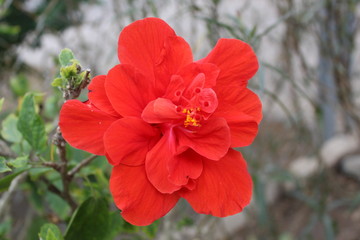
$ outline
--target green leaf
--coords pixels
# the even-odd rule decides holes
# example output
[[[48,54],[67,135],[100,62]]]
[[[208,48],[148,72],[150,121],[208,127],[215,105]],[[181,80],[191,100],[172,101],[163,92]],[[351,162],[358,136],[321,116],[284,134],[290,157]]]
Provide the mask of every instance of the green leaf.
[[[66,79],[59,77],[60,78],[55,78],[51,84],[53,87],[64,87],[66,84]]]
[[[6,163],[6,161],[4,157],[0,157],[0,173],[12,171],[11,168],[8,167]]]
[[[52,168],[48,167],[32,167],[29,171],[29,176],[31,180],[36,182],[40,177],[46,173],[50,172],[51,170],[52,172]]]
[[[10,87],[13,93],[17,96],[24,96],[27,91],[28,93],[29,87],[28,79],[23,75],[21,74],[15,77],[10,80]]]
[[[62,50],[59,55],[59,61],[61,65],[62,66],[64,67],[70,64],[71,64],[71,60],[75,58],[73,53],[70,49],[66,48]]]
[[[4,119],[2,123],[2,127],[1,134],[4,139],[9,142],[15,143],[19,143],[21,141],[22,137],[21,133],[18,131],[17,126],[18,119],[14,114],[10,114]]]
[[[17,35],[21,30],[22,29],[18,26],[12,26],[7,24],[1,23],[0,26],[0,34],[3,35]],[[1,2],[0,0],[0,4],[1,6]]]
[[[46,219],[43,217],[37,216],[37,213],[31,220],[30,225],[26,230],[26,235],[24,239],[25,240],[30,240],[39,239],[39,233],[41,228],[44,224],[48,223],[48,219]]]
[[[35,108],[34,96],[30,93],[25,95],[20,111],[19,117],[17,125],[18,129],[22,134],[23,136],[33,148],[35,150],[42,150],[46,143],[46,137],[45,126],[40,116],[36,113]]]
[[[76,79],[78,75],[77,65],[75,64],[73,64],[65,67],[61,67],[60,72],[61,77],[65,79],[71,81],[69,80]]]
[[[19,175],[23,172],[29,169],[23,169],[15,173],[11,174],[8,175],[0,179],[0,193],[7,190],[9,187],[13,179]]]
[[[28,156],[20,156],[22,157],[18,157],[15,159],[8,161],[8,165],[15,168],[19,168],[27,166],[28,160],[29,160]]]
[[[129,225],[133,228],[135,229],[137,227],[129,224],[130,223],[125,222],[121,216],[119,211],[115,211],[110,213],[109,230],[108,240],[113,240],[118,234],[119,236],[120,231],[125,232],[127,232],[127,229],[124,228],[125,224]],[[131,231],[132,230],[128,231],[131,232]]]
[[[55,95],[51,95],[53,96],[49,96],[45,101],[43,112],[44,116],[47,118],[52,119],[59,114],[59,110],[60,110],[58,102],[59,102],[59,97]],[[52,123],[51,126],[52,127],[53,127]]]
[[[19,143],[15,143],[11,146],[11,150],[18,155],[30,154],[32,149],[31,145],[25,140],[24,139]]]
[[[72,217],[68,226],[67,230],[65,234],[65,240],[76,240],[80,239],[93,240],[103,239],[102,240],[110,239],[112,229],[110,228],[112,219],[108,208],[108,204],[105,198],[95,198],[91,197],[84,201],[81,205],[75,212]]]
[[[48,224],[45,224],[41,227],[39,235],[39,240],[63,240],[63,237],[61,232],[59,228],[54,224],[46,223]]]
[[[0,99],[0,110],[1,112],[2,108],[4,101],[4,97]]]
[[[61,219],[67,219],[70,215],[71,210],[67,202],[57,195],[54,194],[50,192],[48,192],[45,197],[46,200],[49,204],[49,206],[57,216]]]

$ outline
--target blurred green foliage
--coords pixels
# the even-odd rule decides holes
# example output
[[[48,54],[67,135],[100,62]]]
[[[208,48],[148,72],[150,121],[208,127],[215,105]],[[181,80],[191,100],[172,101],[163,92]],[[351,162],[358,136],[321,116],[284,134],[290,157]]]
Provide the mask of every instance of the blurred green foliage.
[[[14,51],[16,46],[20,45],[25,41],[29,41],[29,36],[32,36],[30,44],[34,47],[41,45],[40,37],[46,32],[60,32],[71,26],[77,25],[81,22],[82,16],[79,11],[79,6],[83,3],[89,2],[92,0],[65,1],[53,0],[30,1],[21,0],[14,0],[10,1],[3,1],[0,5],[0,68],[10,66],[14,63],[16,56]]]
[[[27,231],[27,239],[59,240],[86,239],[90,240],[105,239],[113,239],[120,234],[124,234],[130,239],[151,239],[155,237],[158,229],[158,222],[146,227],[135,227],[125,222],[118,211],[111,210],[109,204],[113,202],[109,191],[108,182],[110,171],[110,167],[104,157],[99,157],[90,165],[86,165],[75,176],[76,181],[68,182],[72,197],[79,205],[75,210],[64,194],[65,185],[61,177],[61,172],[57,171],[50,166],[60,160],[56,150],[56,146],[50,141],[56,130],[57,125],[54,121],[58,115],[60,102],[64,100],[55,91],[66,91],[70,83],[74,89],[84,81],[84,72],[80,71],[81,67],[78,61],[74,59],[72,51],[68,49],[64,49],[59,56],[60,69],[59,76],[65,84],[57,85],[53,83],[55,93],[47,97],[40,93],[29,92],[30,85],[27,78],[20,74],[13,78],[10,82],[11,89],[14,97],[19,101],[16,111],[4,113],[1,123],[1,137],[9,147],[8,156],[0,156],[0,173],[8,174],[0,178],[0,192],[10,191],[11,184],[18,184],[17,179],[22,177],[26,179],[21,185],[21,189],[27,193],[29,200],[27,204],[35,216]],[[89,153],[68,146],[66,147],[69,171],[76,167],[80,162],[89,157]],[[11,225],[12,219],[8,220],[0,224],[0,239],[9,239],[12,229]],[[56,224],[61,223],[64,227],[60,229]]]

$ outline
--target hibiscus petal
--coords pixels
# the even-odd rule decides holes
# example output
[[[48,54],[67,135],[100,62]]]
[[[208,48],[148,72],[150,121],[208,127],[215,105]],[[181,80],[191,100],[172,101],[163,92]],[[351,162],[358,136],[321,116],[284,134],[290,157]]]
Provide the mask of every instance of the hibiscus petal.
[[[60,112],[59,125],[64,139],[72,146],[97,155],[105,155],[105,150],[103,141],[103,137],[106,131],[117,118],[106,113],[89,104],[83,103],[78,100],[69,100],[64,103]]]
[[[139,118],[131,117],[125,117],[113,123],[106,132],[104,136],[104,142],[106,151],[109,157],[108,160],[113,165],[123,164],[131,166],[138,166],[144,164],[145,162],[146,155],[148,152],[155,144],[160,137],[160,131],[156,128],[153,127]]]
[[[105,83],[106,75],[100,75],[95,77],[94,77],[91,81],[88,87],[89,93],[88,92],[88,97],[91,103],[103,111],[111,115],[118,116],[120,115],[115,111],[110,102],[106,94],[105,87]]]
[[[218,160],[224,156],[227,152],[230,146],[230,131],[226,121],[224,118],[210,118],[209,120],[203,123],[201,127],[200,127],[194,131],[187,131],[187,129],[180,128],[176,129],[177,136],[179,140],[179,146],[187,146],[191,148],[196,152],[201,155],[209,159],[214,160]]]
[[[261,110],[262,108],[261,103],[257,95],[250,90],[246,88],[238,92],[234,91],[227,96],[227,100],[219,101],[218,107],[214,113],[213,116],[225,118],[230,128],[231,136],[231,147],[242,147],[250,145],[253,141],[257,134],[258,130],[258,125],[262,118],[262,114]]]
[[[184,82],[185,86],[189,86],[198,74],[202,73],[206,76],[205,77],[204,87],[209,88],[214,87],[216,84],[216,80],[218,76],[220,71],[218,67],[214,64],[208,63],[203,63],[201,64],[197,62],[196,63],[192,63],[187,65],[181,69],[180,70],[178,74],[179,75],[184,79]]]
[[[259,98],[255,93],[250,90],[246,88],[239,95],[235,100],[233,101],[237,103],[232,105],[237,110],[246,114],[250,116],[254,117],[255,121],[259,124],[262,118],[262,104]]]
[[[159,141],[147,155],[145,165],[147,174],[149,181],[153,184],[156,189],[162,193],[172,193],[180,189],[182,186],[176,185],[169,181],[168,176],[169,178],[169,171],[168,162],[173,160],[175,153],[175,141],[173,138],[172,134],[168,133],[162,137]]]
[[[126,221],[134,225],[141,226],[148,225],[160,218],[170,211],[176,204],[179,198],[178,194],[163,194],[156,190],[147,179],[144,166],[134,167],[130,167],[121,164],[113,168],[110,180],[110,189],[117,207],[122,210],[121,215]]]
[[[153,70],[154,66],[162,61],[164,56],[163,52],[164,44],[168,37],[172,37],[176,36],[174,31],[167,23],[160,19],[156,18],[147,18],[145,19],[136,21],[124,28],[119,36],[118,45],[118,56],[121,63],[125,64],[129,64],[137,68],[142,70],[144,74],[153,76],[154,71]]]
[[[142,116],[143,120],[149,123],[163,123],[182,118],[183,117],[182,112],[176,109],[180,109],[179,108],[169,100],[164,98],[159,98],[149,103],[145,108],[141,116]]]
[[[248,205],[251,199],[252,191],[252,182],[250,174],[248,173],[246,163],[241,154],[233,149],[230,149],[226,156],[218,161],[203,161],[204,166],[202,175],[198,178],[196,187],[193,191],[183,190],[181,196],[187,200],[196,212],[204,214],[210,214],[219,217],[224,217],[238,213],[242,211],[244,207]]]
[[[189,180],[192,179],[197,179],[200,175],[202,172],[203,167],[202,160],[203,162],[203,157],[193,151],[189,149],[188,150],[182,153],[175,157],[173,161],[169,161],[169,174],[170,172],[169,179],[170,181],[177,185],[184,185],[188,184]]]
[[[254,118],[248,115],[244,114],[237,114],[239,115],[223,116],[226,118],[228,125],[230,129],[231,137],[231,147],[242,147],[249,146],[254,140],[257,134],[258,130],[258,124],[254,119]]]
[[[215,116],[228,116],[235,115],[239,113],[248,114],[246,115],[252,116],[257,123],[260,123],[262,116],[262,104],[258,96],[253,92],[246,88],[238,92],[235,88],[227,94],[225,98],[217,95],[219,104],[218,103],[218,107],[214,113]]]
[[[220,39],[215,46],[208,56],[198,61],[200,63],[213,63],[220,69],[220,73],[217,80],[216,85],[216,89],[220,91],[223,87],[227,87],[231,86],[234,87],[239,86],[245,87],[249,79],[254,76],[258,69],[259,64],[256,56],[250,45],[246,43],[236,39]]]
[[[154,97],[152,94],[152,88],[149,81],[139,72],[129,65],[117,65],[110,70],[108,74],[105,82],[105,86],[106,92],[111,103],[113,107],[120,115],[125,116],[133,116],[140,117],[143,110],[148,102],[154,99]]]
[[[170,76],[177,73],[180,69],[189,64],[193,62],[193,58],[191,49],[187,42],[181,37],[176,36],[174,37],[168,37],[164,43],[164,48],[162,52],[163,56],[163,60],[155,66],[155,73],[156,79],[161,79],[162,81],[157,83],[157,88],[161,89],[166,89],[167,85],[168,85]]]

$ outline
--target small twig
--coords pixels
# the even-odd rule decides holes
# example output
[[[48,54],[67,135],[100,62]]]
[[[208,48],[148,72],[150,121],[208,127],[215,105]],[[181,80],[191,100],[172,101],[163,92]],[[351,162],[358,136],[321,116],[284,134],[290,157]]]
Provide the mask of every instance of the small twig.
[[[68,160],[66,154],[66,142],[62,135],[60,128],[58,127],[53,137],[52,141],[55,146],[57,146],[60,162],[54,163],[51,162],[45,163],[42,165],[51,167],[60,173],[61,178],[63,187],[62,192],[49,182],[48,183],[49,190],[60,196],[69,203],[69,204],[74,212],[77,207],[77,205],[70,194],[70,185],[74,175],[83,167],[90,163],[96,156],[92,156],[84,160],[68,172]],[[80,85],[76,86],[74,85],[74,81],[69,81],[68,87],[67,85],[65,89],[62,89],[65,101],[72,99],[76,99],[80,94],[83,89],[87,87],[91,80],[90,77],[90,69],[87,69]],[[81,72],[81,68],[78,64],[77,69],[79,75]]]
[[[86,69],[85,71],[85,75],[83,80],[82,83],[81,83],[79,88],[82,90],[82,89],[86,88],[88,84],[89,84],[91,80],[90,78],[90,74],[91,70],[90,69]]]
[[[64,191],[60,191],[59,188],[58,188],[53,184],[46,178],[45,177],[41,177],[41,179],[47,186],[49,191],[59,196],[65,200],[70,206],[73,212],[77,208],[77,204],[76,203],[70,195],[65,193]]]
[[[83,160],[76,166],[68,172],[68,177],[73,178],[74,175],[82,169],[80,168],[82,168],[87,165],[98,156],[96,155],[92,155],[94,156],[91,156]]]
[[[69,187],[71,180],[68,176],[67,169],[68,165],[68,161],[66,155],[66,142],[62,136],[59,126],[53,138],[53,144],[57,146],[59,154],[59,156],[61,164],[57,164],[58,166],[56,170],[60,173],[63,186],[63,191],[61,192],[61,196],[69,203],[73,211],[77,208],[77,204],[76,203],[71,196],[69,191]]]
[[[62,197],[62,195],[61,191],[46,178],[47,177],[41,176],[40,179],[47,185],[48,189],[48,190],[57,195]]]
[[[90,76],[91,69],[88,69],[86,71],[85,69],[85,74],[84,78],[80,84],[80,85],[76,87],[74,86],[74,82],[70,81],[69,80],[69,84],[66,89],[63,90],[63,96],[65,100],[76,99],[80,95],[82,90],[85,89],[90,82],[91,81]],[[78,67],[78,73],[82,72],[81,71],[81,69],[79,65]]]
[[[60,164],[53,162],[43,162],[42,165],[45,166],[53,168],[55,170],[60,173],[63,185],[63,191],[62,191],[50,182],[47,178],[43,177],[40,179],[45,182],[48,188],[48,190],[64,199],[70,206],[74,212],[77,207],[77,203],[74,201],[69,192],[69,186],[75,174],[97,157],[97,155],[93,155],[83,160],[77,165],[74,168],[67,172],[67,159],[63,157],[61,164]],[[59,151],[61,152],[60,148]]]
[[[61,171],[61,169],[60,165],[54,162],[43,162],[42,165],[46,167],[50,167],[57,171]]]

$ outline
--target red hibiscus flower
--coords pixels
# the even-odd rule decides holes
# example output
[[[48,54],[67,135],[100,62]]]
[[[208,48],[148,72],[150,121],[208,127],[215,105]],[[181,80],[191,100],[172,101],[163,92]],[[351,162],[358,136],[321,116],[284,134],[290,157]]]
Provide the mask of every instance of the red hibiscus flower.
[[[261,116],[261,103],[256,95],[247,88],[247,82],[256,72],[258,68],[257,58],[249,45],[239,40],[231,39],[220,39],[208,56],[194,63],[191,49],[184,39],[176,35],[172,28],[163,21],[156,18],[147,18],[133,23],[123,29],[118,42],[118,54],[121,64],[115,66],[105,75],[95,77],[89,86],[89,101],[83,103],[77,100],[69,100],[63,106],[60,113],[60,127],[64,138],[74,147],[99,155],[106,155],[110,164],[114,165],[110,180],[110,189],[116,204],[125,220],[135,225],[146,225],[163,216],[172,209],[180,197],[184,197],[197,212],[222,217],[238,213],[250,202],[252,191],[252,181],[245,162],[241,154],[232,148],[250,145],[257,133]]]

